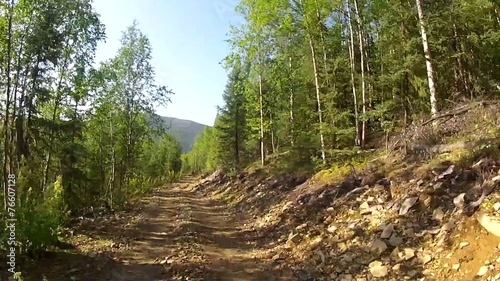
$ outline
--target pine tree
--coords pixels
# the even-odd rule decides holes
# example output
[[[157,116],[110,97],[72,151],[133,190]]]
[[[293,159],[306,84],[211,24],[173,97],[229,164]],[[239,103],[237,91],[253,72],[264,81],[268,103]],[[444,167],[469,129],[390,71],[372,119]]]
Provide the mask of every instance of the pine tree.
[[[245,163],[245,150],[244,146],[246,138],[246,109],[244,108],[245,98],[245,86],[243,82],[245,79],[245,68],[240,59],[236,57],[230,62],[231,66],[231,70],[223,97],[224,102],[224,106],[219,108],[217,118],[214,127],[215,136],[217,140],[217,159],[219,167],[223,169],[240,169]]]

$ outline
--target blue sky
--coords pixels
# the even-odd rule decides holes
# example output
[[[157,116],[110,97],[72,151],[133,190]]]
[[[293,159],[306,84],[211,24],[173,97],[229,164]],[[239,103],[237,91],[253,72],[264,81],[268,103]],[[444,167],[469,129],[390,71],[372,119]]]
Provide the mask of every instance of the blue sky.
[[[97,52],[97,61],[105,60],[114,56],[120,45],[119,41],[122,31],[136,19],[142,32],[150,39],[153,50],[152,64],[156,71],[156,79],[158,84],[165,85],[174,91],[171,104],[166,108],[158,108],[157,113],[163,116],[168,116],[190,120],[212,126],[216,115],[216,105],[222,105],[222,94],[224,90],[227,78],[225,71],[219,63],[229,53],[229,47],[225,41],[230,28],[230,23],[237,23],[238,19],[233,10],[238,1],[234,0],[94,0],[94,7],[101,16],[101,20],[106,26],[107,41],[99,44]]]

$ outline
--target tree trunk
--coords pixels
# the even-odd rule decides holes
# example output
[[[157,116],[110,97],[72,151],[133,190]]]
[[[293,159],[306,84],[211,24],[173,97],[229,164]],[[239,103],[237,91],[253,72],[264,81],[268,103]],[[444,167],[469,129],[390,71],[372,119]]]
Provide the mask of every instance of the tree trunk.
[[[235,161],[237,169],[239,169],[240,164],[239,145],[240,140],[239,139],[239,132],[240,128],[239,123],[239,105],[237,102],[236,106],[235,121],[235,142],[234,146],[235,152]]]
[[[323,131],[323,119],[321,105],[321,100],[320,87],[317,67],[315,48],[312,40],[312,36],[310,34],[309,36],[309,43],[311,51],[313,68],[314,74],[316,93],[317,102],[318,108],[319,128],[319,132],[321,148],[321,156],[323,164],[326,165],[326,161],[325,146]]]
[[[349,47],[349,54],[351,73],[350,81],[352,89],[353,101],[354,105],[355,121],[355,128],[356,132],[355,141],[355,145],[358,146],[360,145],[359,117],[357,101],[356,87],[355,82],[355,64],[354,47],[355,49],[354,40],[354,34],[352,26],[350,9],[348,0],[347,0],[345,10],[346,8],[348,20],[347,21],[348,26],[350,35],[349,44],[348,49]]]
[[[364,148],[366,139],[366,120],[365,122],[366,114],[366,89],[364,61],[364,53],[363,26],[359,9],[358,2],[357,0],[354,0],[354,4],[357,17],[356,16],[358,27],[358,33],[360,53],[361,80],[362,102],[362,109],[363,117],[361,133],[361,147]]]
[[[427,74],[430,93],[431,116],[434,117],[437,115],[438,111],[437,105],[436,94],[435,81],[433,68],[432,63],[431,52],[429,46],[427,35],[426,26],[425,20],[422,7],[420,0],[416,0],[417,9],[418,13],[423,48],[426,61]]]
[[[31,133],[33,118],[34,112],[35,114],[34,103],[36,90],[38,79],[40,76],[40,71],[39,67],[42,62],[42,58],[40,54],[38,54],[34,69],[32,70],[31,77],[31,88],[28,93],[21,96],[20,101],[24,105],[19,107],[27,109],[26,124],[25,126],[24,122],[25,118],[24,114],[20,114],[21,120],[17,121],[18,126],[16,129],[16,134],[18,135],[17,142],[19,154],[20,155],[19,160],[23,157],[28,160],[31,158],[30,152],[29,141],[31,137]]]
[[[278,153],[277,152],[276,143],[275,139],[274,128],[274,121],[272,115],[272,113],[270,113],[270,118],[271,126],[270,130],[271,136],[271,140],[272,154]]]
[[[494,3],[493,4],[494,8],[495,16],[497,23],[498,27],[500,27],[500,8],[498,4]]]
[[[19,170],[20,160],[21,158],[15,142],[17,138],[16,125],[17,127],[16,121],[17,123],[18,109],[21,113],[22,109],[20,100],[19,103],[19,107],[17,107],[18,98],[17,95],[20,84],[22,84],[22,90],[25,91],[26,87],[26,83],[27,69],[21,79],[23,82],[21,83],[19,78],[21,74],[22,64],[21,65],[22,54],[25,44],[24,37],[27,32],[27,28],[25,28],[23,35],[19,41],[21,42],[17,53],[16,71],[14,85],[13,93],[10,95],[13,95],[12,102],[13,100],[12,121],[12,130],[13,130],[10,134],[10,148],[12,149],[11,154],[13,158],[18,161],[15,161],[13,169],[15,170]]]
[[[363,35],[364,41],[364,47],[363,45],[365,59],[364,60],[366,67],[365,76],[371,77],[372,73],[370,66],[369,45],[370,47],[369,40],[369,36],[368,34],[366,39]],[[368,80],[367,85],[367,111],[369,111],[372,107],[373,109],[373,86]],[[369,128],[369,121],[367,127]]]
[[[290,76],[292,75],[289,75],[289,80],[290,94],[289,98],[290,110],[290,138],[291,146],[294,147],[294,114],[293,110],[294,106],[294,93],[292,84],[293,82],[292,78]],[[292,70],[292,58],[293,57],[289,56],[289,62],[290,74]]]
[[[110,176],[108,189],[109,195],[109,200],[112,208],[113,204],[114,196],[113,197],[116,175],[116,155],[114,137],[113,117],[111,112],[110,125],[110,131],[111,151],[111,174]]]
[[[322,163],[326,166],[326,160],[325,145],[323,131],[323,120],[321,102],[321,98],[319,78],[317,63],[316,58],[316,52],[315,47],[313,43],[312,35],[307,18],[307,13],[308,12],[304,11],[305,26],[307,30],[309,38],[309,44],[311,52],[315,84],[317,104],[318,109],[319,131],[320,142]],[[301,0],[301,4],[303,5],[303,0]]]
[[[14,150],[16,150],[17,167],[19,170],[20,160],[24,152],[24,122],[25,118],[24,113],[22,109],[23,108],[27,90],[29,68],[27,65],[22,76],[23,77],[22,81],[22,87],[21,85],[22,90],[20,96],[18,100],[19,105],[18,107],[20,110],[16,112],[15,121],[15,139],[13,142],[15,147]],[[15,94],[17,100],[17,95],[15,92]]]
[[[62,97],[61,86],[62,88],[62,82],[64,77],[64,73],[67,69],[69,57],[66,57],[62,69],[56,89],[56,96],[54,101],[54,105],[51,122],[54,124],[57,116],[57,111],[59,107]],[[46,165],[44,171],[44,175],[42,185],[42,189],[45,190],[48,180],[50,169],[50,164],[52,156],[52,152],[54,140],[54,130],[55,129],[51,128],[49,134],[49,139],[47,155],[46,160]]]
[[[289,115],[290,137],[290,142],[292,149],[295,145],[294,122],[294,88],[293,75],[292,77],[293,71],[293,63],[292,65],[293,59],[291,53],[288,58],[289,59],[288,63],[289,71],[288,79],[289,87],[289,107],[290,105],[289,112],[290,110]],[[288,46],[284,45],[287,49],[291,49],[293,34],[291,31],[288,35]],[[287,12],[292,16],[292,12],[290,7],[289,6]]]
[[[6,74],[7,78],[6,93],[6,98],[5,113],[3,125],[4,152],[3,167],[4,189],[4,209],[7,210],[8,184],[8,176],[12,171],[12,158],[10,154],[10,147],[9,142],[10,138],[9,133],[10,122],[10,118],[9,114],[11,101],[11,68],[12,52],[11,54],[12,46],[12,29],[13,13],[14,1],[12,0],[9,6],[9,10],[7,44],[7,59]]]
[[[328,77],[327,56],[326,46],[324,33],[323,32],[323,20],[322,22],[320,11],[317,0],[315,0],[316,12],[318,26],[320,38],[322,46],[323,56],[323,65],[325,76],[325,81],[328,88],[330,86],[330,82]]]
[[[261,165],[264,166],[265,164],[265,155],[264,134],[264,127],[263,102],[262,81],[262,74],[259,74],[259,101],[260,121],[260,145],[261,161]]]

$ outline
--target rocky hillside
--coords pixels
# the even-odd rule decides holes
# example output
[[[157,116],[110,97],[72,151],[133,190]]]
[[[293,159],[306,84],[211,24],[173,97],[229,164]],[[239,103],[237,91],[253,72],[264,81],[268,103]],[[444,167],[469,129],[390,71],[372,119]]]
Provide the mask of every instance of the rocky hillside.
[[[74,219],[68,227],[60,230],[65,250],[44,253],[48,258],[22,260],[27,274],[23,280],[111,280],[120,281],[153,280],[231,281],[238,280],[286,281],[453,280],[500,280],[500,114],[495,106],[476,104],[440,116],[434,120],[412,124],[404,134],[392,136],[387,142],[387,149],[366,151],[354,161],[345,165],[332,165],[329,169],[315,172],[293,170],[279,173],[280,159],[290,154],[274,155],[263,169],[255,165],[242,172],[229,174],[217,172],[198,178],[186,177],[181,182],[158,188],[139,202],[131,202],[124,211],[100,210]]]
[[[500,223],[496,219],[500,204],[500,141],[498,137],[499,117],[495,109],[482,109],[444,119],[446,131],[433,131],[429,129],[430,123],[416,125],[405,137],[394,140],[389,151],[376,151],[361,164],[334,167],[313,175],[290,173],[272,176],[264,169],[243,172],[233,177],[220,173],[214,173],[196,184],[198,191],[226,201],[235,211],[248,214],[254,219],[245,225],[248,235],[269,246],[264,258],[272,259],[277,268],[290,269],[297,280],[500,280]],[[399,149],[397,143],[405,139],[407,144]],[[441,137],[438,142],[422,142],[437,137]],[[485,117],[478,118],[478,111]]]

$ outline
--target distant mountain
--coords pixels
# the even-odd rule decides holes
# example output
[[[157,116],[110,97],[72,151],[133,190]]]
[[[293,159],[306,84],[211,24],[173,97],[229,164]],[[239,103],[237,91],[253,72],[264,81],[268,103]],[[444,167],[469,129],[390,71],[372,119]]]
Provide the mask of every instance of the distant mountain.
[[[183,152],[188,152],[191,148],[196,138],[207,126],[203,124],[197,123],[193,121],[180,119],[171,117],[166,117],[160,116],[162,123],[161,125],[178,140],[181,144]]]

